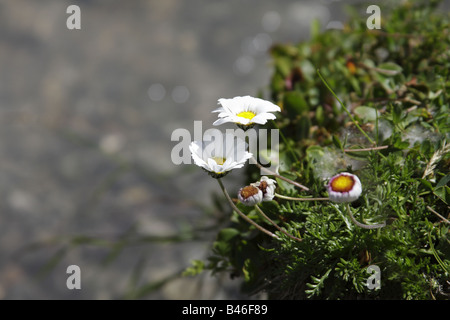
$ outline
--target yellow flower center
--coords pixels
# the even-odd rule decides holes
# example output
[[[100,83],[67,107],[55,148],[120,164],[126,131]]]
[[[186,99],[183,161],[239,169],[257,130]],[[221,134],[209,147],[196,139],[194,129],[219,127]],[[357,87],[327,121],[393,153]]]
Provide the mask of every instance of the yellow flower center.
[[[247,111],[243,112],[242,112],[236,115],[239,117],[240,117],[251,120],[253,118],[257,115],[256,114],[252,112]]]
[[[355,183],[353,177],[345,175],[340,175],[331,181],[331,189],[336,192],[347,192],[351,191]]]
[[[213,157],[212,159],[219,165],[223,165],[225,163],[226,159],[221,157]]]

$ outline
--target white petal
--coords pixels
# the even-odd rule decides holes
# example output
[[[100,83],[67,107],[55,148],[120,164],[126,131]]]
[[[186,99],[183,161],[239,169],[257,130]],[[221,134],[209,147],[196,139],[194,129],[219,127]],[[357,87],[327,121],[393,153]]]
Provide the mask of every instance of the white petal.
[[[248,96],[246,96],[245,99],[247,105],[258,113],[271,112],[281,111],[280,107],[266,100],[264,100],[260,98],[256,98]]]
[[[238,123],[243,125],[247,125],[251,123],[252,121],[252,120],[245,118],[241,117],[237,117],[237,115],[234,119],[236,120],[233,122]]]
[[[208,158],[208,163],[209,171],[216,172],[216,173],[221,172],[220,167],[212,158]]]
[[[201,156],[200,150],[201,152],[201,147],[199,146],[199,142],[195,141],[193,143],[192,141],[190,145],[189,146],[190,152],[191,150],[191,155],[194,161],[197,165],[200,165],[201,163],[205,163]]]
[[[221,125],[221,124],[229,122],[234,122],[228,117],[226,118],[221,118],[215,121],[213,124],[215,126]]]
[[[194,154],[192,154],[192,158],[193,158],[195,164],[200,167],[207,169],[208,169],[208,164],[196,155]]]
[[[218,115],[219,118],[231,117],[235,116],[234,115],[228,112],[220,112]]]
[[[268,119],[272,120],[276,119],[276,116],[272,114],[268,113],[262,113],[257,115],[253,118],[251,120],[253,123],[264,124],[266,123]]]
[[[225,109],[222,107],[220,107],[212,111],[212,113],[221,112],[225,112]]]
[[[237,101],[232,99],[226,99],[222,98],[217,101],[220,103],[225,111],[231,114],[236,114],[235,110],[239,110],[239,104],[235,102]]]
[[[260,105],[260,107],[262,110],[262,112],[280,112],[281,110],[279,106],[267,101],[264,101],[264,103]]]
[[[234,162],[232,157],[228,157],[228,156],[227,154],[226,160],[223,164],[222,167],[225,169],[232,168],[235,164],[235,160]]]
[[[240,163],[232,162],[225,168],[223,169],[227,171],[231,170],[241,168],[244,166],[244,163]]]

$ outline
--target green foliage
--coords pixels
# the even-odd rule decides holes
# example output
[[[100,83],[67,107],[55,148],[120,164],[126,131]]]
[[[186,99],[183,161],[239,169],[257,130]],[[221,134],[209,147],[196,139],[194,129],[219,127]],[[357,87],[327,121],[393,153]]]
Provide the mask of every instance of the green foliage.
[[[432,12],[437,2],[411,1],[391,10],[382,6],[382,30],[367,30],[364,16],[356,15],[340,30],[330,30],[320,33],[316,23],[311,40],[296,44],[280,44],[272,47],[273,73],[270,86],[272,100],[282,106],[282,111],[273,125],[281,130],[283,138],[280,148],[280,174],[309,187],[311,192],[302,191],[279,179],[276,193],[297,197],[328,197],[325,188],[326,178],[343,171],[356,173],[362,182],[363,192],[360,198],[351,204],[351,209],[357,220],[370,224],[386,221],[386,227],[370,230],[362,229],[352,223],[344,206],[326,201],[293,201],[277,198],[261,206],[265,213],[288,232],[302,239],[297,241],[274,229],[280,239],[271,238],[253,228],[234,213],[228,226],[220,231],[208,261],[194,266],[218,272],[226,272],[244,279],[243,290],[251,294],[264,291],[273,299],[448,299],[450,295],[450,268],[449,209],[450,191],[449,102],[447,94],[450,86],[450,18]],[[370,290],[366,284],[370,275],[367,271],[368,265],[377,265],[381,271],[381,290]],[[270,230],[271,225],[262,219],[253,208],[242,208],[245,214]],[[253,167],[247,170],[248,181],[254,182],[258,172]],[[351,151],[355,149],[375,147],[370,141],[386,148],[364,151]]]

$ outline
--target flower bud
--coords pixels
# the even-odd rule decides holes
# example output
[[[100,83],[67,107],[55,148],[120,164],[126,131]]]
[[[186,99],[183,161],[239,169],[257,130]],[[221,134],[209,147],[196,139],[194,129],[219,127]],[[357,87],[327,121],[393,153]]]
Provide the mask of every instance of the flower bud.
[[[267,177],[268,176],[262,176],[260,180],[260,181],[250,184],[260,189],[262,191],[263,197],[262,201],[270,201],[274,198],[276,186],[276,181]]]
[[[262,191],[258,188],[254,186],[253,187],[252,185],[241,188],[238,193],[238,198],[240,202],[247,206],[253,206],[259,203],[263,200],[263,195]]]

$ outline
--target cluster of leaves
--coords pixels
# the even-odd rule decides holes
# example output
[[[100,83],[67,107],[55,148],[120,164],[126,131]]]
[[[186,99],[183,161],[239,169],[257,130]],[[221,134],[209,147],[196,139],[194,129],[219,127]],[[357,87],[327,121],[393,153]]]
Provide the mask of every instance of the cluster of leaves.
[[[311,40],[297,44],[280,44],[272,48],[274,71],[270,86],[272,99],[282,107],[282,115],[272,125],[282,133],[279,173],[310,187],[310,192],[301,191],[279,179],[277,192],[289,196],[326,197],[325,179],[341,171],[353,172],[361,178],[364,194],[350,206],[357,219],[369,224],[387,221],[384,228],[372,230],[361,229],[353,224],[343,206],[326,201],[295,201],[276,199],[260,206],[268,216],[303,241],[298,242],[278,232],[279,241],[257,231],[233,214],[230,225],[220,231],[208,261],[204,263],[196,262],[190,273],[207,269],[217,272],[228,272],[233,276],[244,276],[243,290],[251,294],[264,291],[273,299],[353,299],[370,298],[393,299],[448,299],[450,295],[450,255],[449,220],[450,190],[449,103],[447,92],[450,86],[450,18],[434,13],[437,1],[411,1],[394,8],[382,7],[382,30],[367,30],[365,16],[357,12],[343,30],[329,30],[321,33],[318,25],[313,25]],[[377,291],[367,286],[369,265],[379,266],[381,279],[380,287]],[[240,206],[243,212],[260,224],[265,224],[254,209]],[[260,172],[250,167],[246,174],[250,182],[258,180]],[[376,146],[387,148],[363,152],[351,150]],[[317,70],[331,87],[325,85]]]

